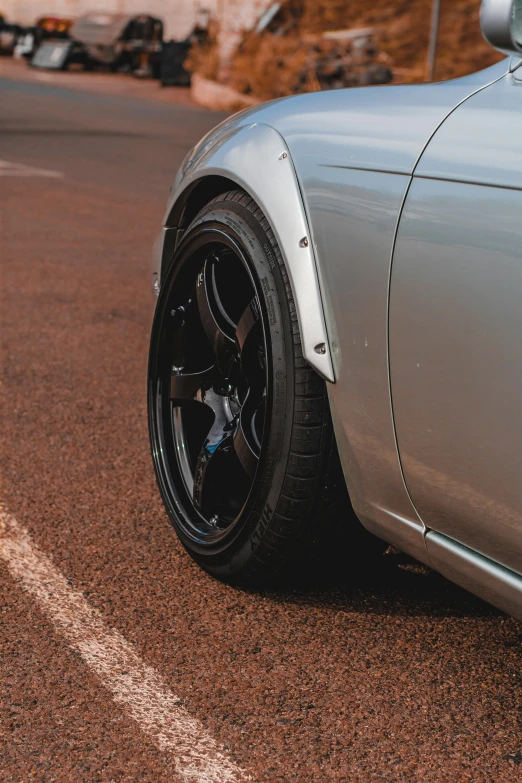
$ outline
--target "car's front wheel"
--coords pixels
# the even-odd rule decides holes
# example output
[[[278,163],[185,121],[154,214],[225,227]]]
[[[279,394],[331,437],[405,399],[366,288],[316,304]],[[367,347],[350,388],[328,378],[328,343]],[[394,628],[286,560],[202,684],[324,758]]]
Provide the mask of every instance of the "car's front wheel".
[[[337,556],[346,545],[346,530],[354,552],[370,549],[376,540],[364,531],[351,511],[336,452],[325,384],[303,359],[296,313],[287,273],[275,237],[266,219],[253,200],[240,190],[218,196],[199,213],[188,229],[163,280],[152,331],[148,391],[150,437],[156,475],[165,507],[181,541],[195,560],[216,577],[246,584],[291,577],[298,569],[313,570],[328,552]]]

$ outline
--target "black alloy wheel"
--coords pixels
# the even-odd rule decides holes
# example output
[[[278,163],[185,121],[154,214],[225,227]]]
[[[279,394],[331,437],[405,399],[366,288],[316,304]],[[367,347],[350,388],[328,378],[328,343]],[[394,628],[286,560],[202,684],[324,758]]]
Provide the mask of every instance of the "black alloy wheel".
[[[325,385],[302,357],[297,319],[288,278],[274,234],[258,206],[243,191],[232,191],[216,198],[201,211],[188,228],[163,279],[152,330],[149,364],[148,400],[151,447],[157,481],[168,515],[179,537],[193,558],[216,578],[247,584],[286,579],[299,567],[319,564],[325,543],[339,551],[348,519],[352,538],[363,539],[366,534],[351,511],[335,447]]]
[[[206,547],[214,545],[231,533],[248,501],[256,476],[261,455],[264,429],[268,411],[267,386],[266,339],[259,298],[242,248],[217,227],[207,227],[185,247],[189,261],[172,280],[168,292],[163,294],[158,304],[161,331],[156,383],[159,445],[173,469],[165,472],[169,494],[178,501],[179,523],[185,535],[196,545]]]

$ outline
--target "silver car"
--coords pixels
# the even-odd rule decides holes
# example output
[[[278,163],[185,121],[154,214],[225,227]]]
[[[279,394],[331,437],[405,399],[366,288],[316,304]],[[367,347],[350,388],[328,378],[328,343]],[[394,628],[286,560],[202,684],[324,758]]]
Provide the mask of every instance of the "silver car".
[[[448,83],[365,88],[303,95],[275,101],[232,117],[207,135],[186,157],[173,187],[155,257],[154,286],[158,296],[151,342],[148,397],[152,454],[161,495],[176,532],[193,558],[212,575],[230,582],[248,584],[293,579],[340,563],[347,569],[370,568],[374,554],[390,543],[515,616],[522,616],[522,0],[484,0],[480,18],[486,39],[510,56],[487,70]]]

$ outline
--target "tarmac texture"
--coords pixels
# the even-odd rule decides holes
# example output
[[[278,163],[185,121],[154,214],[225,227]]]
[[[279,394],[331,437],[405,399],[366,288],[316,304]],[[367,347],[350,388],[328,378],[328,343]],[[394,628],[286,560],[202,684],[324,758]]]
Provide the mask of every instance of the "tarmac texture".
[[[197,569],[179,544],[161,506],[150,460],[146,422],[146,366],[151,315],[150,248],[161,223],[170,184],[186,151],[221,118],[192,106],[185,98],[172,104],[5,79],[0,84],[0,258],[1,443],[0,504],[28,534],[27,557],[22,563],[24,537],[14,555],[0,557],[0,779],[5,783],[86,781],[219,781],[220,772],[191,773],[174,745],[161,745],[131,701],[119,698],[113,661],[102,665],[78,633],[98,634],[114,658],[116,641],[128,651],[134,671],[154,679],[184,712],[192,746],[213,742],[226,759],[221,779],[276,783],[478,783],[522,780],[522,742],[520,728],[521,625],[399,553],[388,552],[365,579],[277,592],[246,592],[221,585]],[[47,563],[48,576],[32,591],[37,563]],[[74,623],[64,612],[81,607]]]

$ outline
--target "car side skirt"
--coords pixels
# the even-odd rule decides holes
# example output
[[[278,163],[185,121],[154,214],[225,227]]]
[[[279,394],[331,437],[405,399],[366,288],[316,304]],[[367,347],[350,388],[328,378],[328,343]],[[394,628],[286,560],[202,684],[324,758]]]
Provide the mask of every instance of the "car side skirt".
[[[426,536],[426,543],[432,567],[452,581],[516,618],[522,621],[522,576],[502,566],[457,542],[439,533],[430,530]]]

